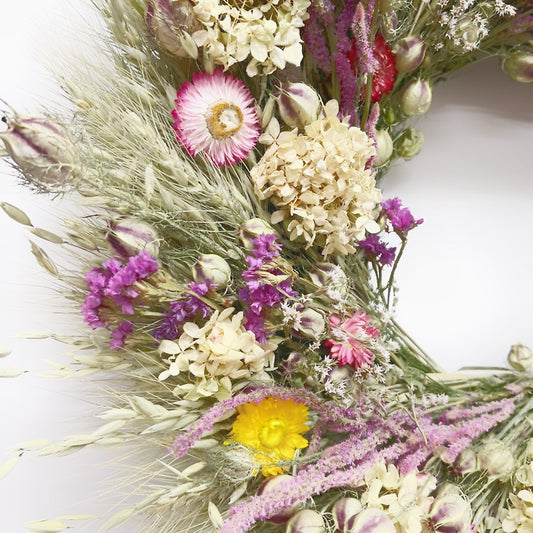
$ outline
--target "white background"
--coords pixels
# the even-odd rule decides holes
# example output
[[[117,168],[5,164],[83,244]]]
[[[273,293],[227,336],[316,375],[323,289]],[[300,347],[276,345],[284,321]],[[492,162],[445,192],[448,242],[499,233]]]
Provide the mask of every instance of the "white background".
[[[421,154],[411,162],[399,162],[386,178],[384,197],[399,195],[417,217],[424,217],[425,223],[413,233],[398,274],[400,289],[399,320],[430,355],[449,371],[465,365],[503,365],[510,344],[521,342],[533,346],[532,310],[533,294],[533,256],[531,218],[533,211],[533,181],[531,159],[533,148],[533,85],[516,84],[504,76],[494,61],[470,69],[435,89],[434,102],[428,114],[417,122],[427,137]],[[65,331],[79,326],[80,320],[61,312],[61,300],[54,296],[54,284],[37,266],[29,250],[28,233],[0,211],[0,237],[2,244],[0,286],[1,303],[0,344],[11,346],[14,352],[0,363],[32,371],[17,378],[0,380],[0,465],[19,441],[38,438],[57,439],[69,434],[87,432],[95,426],[89,415],[93,410],[89,384],[43,379],[38,375],[49,368],[46,359],[65,361],[63,345],[48,341],[17,340],[17,333],[31,329]],[[63,0],[27,0],[23,3],[4,2],[0,41],[0,96],[21,113],[34,113],[59,98],[59,92],[44,65],[61,50],[84,49],[91,40],[83,19],[92,20],[87,10],[78,0],[68,3]],[[0,484],[0,532],[23,533],[26,521],[67,514],[108,512],[107,499],[120,500],[120,490],[109,490],[111,453],[82,453],[63,458],[25,458]],[[35,195],[19,185],[12,171],[6,166],[0,167],[0,200],[19,206],[29,214],[35,226],[57,227],[54,215],[68,209],[68,202]],[[75,525],[71,531],[97,531],[94,523],[86,526]]]

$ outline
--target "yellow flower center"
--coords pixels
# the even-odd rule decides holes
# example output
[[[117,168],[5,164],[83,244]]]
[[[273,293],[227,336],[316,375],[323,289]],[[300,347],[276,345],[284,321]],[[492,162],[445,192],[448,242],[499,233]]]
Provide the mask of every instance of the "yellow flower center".
[[[223,102],[217,104],[211,108],[209,113],[206,118],[209,131],[214,138],[223,138],[228,137],[236,133],[241,127],[243,123],[243,115],[241,109],[232,104]]]
[[[259,434],[259,439],[262,445],[268,448],[275,448],[283,441],[287,433],[287,424],[285,420],[278,418],[270,418],[262,427]]]

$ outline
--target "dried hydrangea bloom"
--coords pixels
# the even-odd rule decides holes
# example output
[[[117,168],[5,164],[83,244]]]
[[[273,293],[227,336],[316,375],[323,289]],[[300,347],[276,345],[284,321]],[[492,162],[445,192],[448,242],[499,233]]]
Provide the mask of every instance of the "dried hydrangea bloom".
[[[375,220],[375,210],[381,199],[381,191],[376,188],[375,178],[370,170],[366,168],[369,159],[375,155],[373,143],[363,131],[338,119],[338,104],[334,99],[325,105],[323,116],[306,127],[304,133],[299,135],[296,130],[281,133],[278,139],[267,151],[251,172],[257,193],[263,199],[268,199],[279,209],[272,215],[272,223],[287,222],[287,229],[291,240],[303,239],[308,247],[313,244],[323,247],[322,254],[326,256],[337,254],[347,255],[355,251],[357,241],[363,240],[368,232],[375,233],[380,230]]]
[[[257,342],[253,333],[243,329],[243,312],[234,314],[234,308],[228,308],[221,312],[215,311],[203,327],[190,321],[183,325],[183,334],[175,341],[162,340],[158,351],[169,356],[165,360],[170,366],[158,376],[161,381],[186,373],[191,382],[178,385],[175,390],[176,393],[192,400],[212,396],[219,400],[231,397],[232,380],[251,379],[255,381],[264,381],[269,379],[266,371],[273,368],[275,344],[269,343],[261,345]]]
[[[276,70],[285,68],[287,63],[298,66],[303,58],[300,31],[308,17],[307,11],[311,0],[268,0],[264,2],[238,2],[230,0],[193,0],[193,10],[197,18],[204,25],[203,29],[194,32],[192,36],[198,46],[203,48],[208,57],[217,65],[223,65],[225,70],[236,63],[248,61],[246,72],[248,76],[256,76],[260,70],[264,74],[270,74]]]
[[[519,491],[517,495],[510,493],[509,498],[512,506],[502,512],[506,513],[501,525],[501,530],[505,533],[524,532],[531,531],[533,520],[533,492],[529,489],[524,489]]]
[[[430,494],[435,488],[437,481],[435,477],[425,473],[420,473],[415,470],[405,475],[400,475],[395,465],[387,465],[380,463],[371,467],[365,475],[366,490],[361,496],[360,500],[364,508],[375,508],[383,510],[394,523],[398,531],[406,533],[421,533],[424,520],[434,499]]]

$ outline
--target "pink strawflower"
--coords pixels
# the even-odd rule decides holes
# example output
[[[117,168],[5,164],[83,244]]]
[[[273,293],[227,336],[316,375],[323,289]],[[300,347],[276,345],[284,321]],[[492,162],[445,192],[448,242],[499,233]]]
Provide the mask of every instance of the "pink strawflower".
[[[193,79],[182,84],[177,92],[176,107],[172,114],[175,119],[174,127],[178,141],[193,157],[202,152],[218,166],[227,165],[243,160],[254,147],[259,135],[259,121],[254,106],[254,100],[250,92],[242,81],[230,75],[226,75],[219,69],[212,74],[204,72],[194,74]]]
[[[339,316],[333,315],[330,319],[331,331],[337,340],[331,339],[327,339],[323,344],[329,348],[329,352],[332,357],[338,361],[340,366],[350,365],[355,368],[359,368],[371,362],[373,358],[373,354],[361,341],[367,341],[380,335],[378,330],[370,324],[370,318],[362,310],[358,310],[352,317],[348,318],[341,322]]]

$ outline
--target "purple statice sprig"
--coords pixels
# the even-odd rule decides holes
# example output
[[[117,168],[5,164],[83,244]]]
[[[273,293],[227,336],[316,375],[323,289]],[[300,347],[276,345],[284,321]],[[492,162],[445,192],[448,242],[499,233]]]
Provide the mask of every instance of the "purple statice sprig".
[[[377,234],[371,234],[364,240],[359,242],[360,249],[364,251],[366,256],[371,259],[378,261],[381,265],[386,266],[391,265],[394,261],[396,252],[396,248],[387,246],[380,238]]]
[[[246,321],[244,326],[248,331],[252,331],[260,344],[265,344],[267,340],[267,332],[265,324],[271,310],[279,307],[289,297],[297,297],[298,293],[293,289],[291,279],[287,278],[276,263],[276,259],[280,256],[281,244],[275,242],[277,237],[272,234],[262,234],[252,241],[253,245],[250,255],[245,258],[249,268],[242,272],[242,277],[245,281],[245,286],[239,291],[238,296],[245,308],[244,314]],[[274,283],[275,279],[282,279],[281,281]]]
[[[170,303],[168,312],[164,313],[162,322],[152,333],[153,337],[158,340],[175,340],[182,334],[184,323],[200,319],[204,319],[211,313],[212,308],[202,299],[217,287],[209,279],[202,283],[191,282],[187,286],[189,294],[182,299]]]
[[[205,435],[210,433],[217,421],[226,416],[239,406],[251,402],[258,403],[268,396],[283,399],[290,399],[306,405],[314,414],[317,421],[309,442],[317,442],[325,431],[336,435],[335,443],[319,454],[306,455],[301,464],[292,477],[272,491],[252,496],[231,508],[229,514],[220,531],[227,533],[237,533],[247,531],[256,523],[266,520],[295,504],[302,504],[311,498],[332,489],[340,489],[356,485],[362,481],[369,468],[381,462],[396,464],[402,474],[423,467],[431,457],[446,455],[446,462],[453,462],[458,455],[477,438],[509,418],[514,411],[521,395],[483,404],[473,404],[458,408],[444,409],[438,417],[418,408],[411,412],[400,410],[385,415],[377,405],[373,409],[344,408],[320,398],[311,391],[279,387],[272,387],[239,394],[208,409],[198,420],[176,439],[169,453],[176,457],[183,457],[195,443]]]
[[[381,202],[382,213],[391,226],[393,231],[403,240],[405,240],[408,233],[410,231],[424,222],[422,218],[416,220],[409,209],[409,208],[402,206],[402,201],[396,197]]]
[[[137,255],[131,256],[124,265],[117,258],[111,258],[99,267],[95,267],[85,274],[86,279],[89,290],[82,305],[82,312],[85,322],[89,324],[92,329],[103,328],[108,329],[111,333],[110,345],[114,350],[123,347],[126,337],[133,332],[133,322],[129,320],[122,320],[116,325],[117,320],[112,319],[112,315],[130,315],[135,315],[135,306],[140,305],[138,288],[136,284],[158,271],[157,261],[146,251],[140,251]]]

